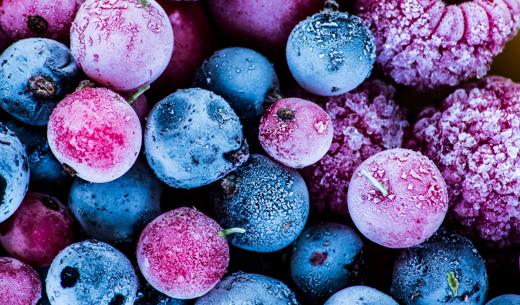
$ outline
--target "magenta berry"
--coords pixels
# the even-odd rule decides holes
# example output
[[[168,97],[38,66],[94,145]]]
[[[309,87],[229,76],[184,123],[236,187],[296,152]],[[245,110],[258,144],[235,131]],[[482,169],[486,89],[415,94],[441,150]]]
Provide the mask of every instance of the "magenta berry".
[[[140,150],[142,139],[142,132],[139,119],[130,105],[119,95],[108,89],[102,88],[85,88],[71,94],[61,101],[54,110],[49,120],[47,136],[50,148],[55,156],[64,166],[68,172],[88,181],[101,183],[114,180],[126,173],[134,163]]]
[[[142,233],[137,246],[137,259],[139,267],[144,277],[154,288],[171,297],[179,299],[191,299],[204,295],[217,284],[225,273],[229,262],[229,248],[226,239],[222,233],[222,229],[215,221],[193,208],[180,208],[161,215],[150,223]]]
[[[13,258],[7,257],[0,257],[0,304],[19,305],[36,305],[41,296],[41,282],[37,273],[33,268]]]
[[[289,167],[296,168],[302,168],[312,164],[318,161],[323,157],[330,147],[333,135],[333,130],[331,118],[321,107],[316,104],[306,100],[297,98],[287,98],[278,100],[266,110],[261,120],[259,130],[259,137],[260,143],[266,152],[273,158],[279,162]]]
[[[171,57],[173,49],[173,32],[171,24],[164,10],[153,0],[86,0],[81,6],[77,14],[71,29],[71,50],[83,70],[91,79],[117,91],[133,91],[156,80],[165,69]]]
[[[373,242],[389,248],[405,248],[417,245],[423,242],[437,231],[444,219],[448,208],[448,194],[444,180],[436,166],[426,157],[417,152],[405,149],[391,149],[379,153],[364,161],[355,171],[349,186],[348,195],[348,209],[353,222],[362,234]]]

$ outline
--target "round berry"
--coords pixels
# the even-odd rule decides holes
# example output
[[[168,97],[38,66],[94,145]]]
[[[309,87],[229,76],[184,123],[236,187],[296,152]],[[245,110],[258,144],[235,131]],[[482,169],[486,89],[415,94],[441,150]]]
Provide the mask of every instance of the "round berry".
[[[502,295],[494,298],[487,303],[485,304],[488,305],[513,305],[520,304],[520,295],[514,294],[505,294],[507,295]]]
[[[373,288],[365,286],[353,286],[344,289],[334,294],[331,298],[326,301],[324,305],[390,305],[400,305],[389,296]]]
[[[29,266],[13,258],[7,257],[0,257],[0,304],[19,305],[36,305],[40,299],[42,294],[41,287],[42,286],[37,272]]]

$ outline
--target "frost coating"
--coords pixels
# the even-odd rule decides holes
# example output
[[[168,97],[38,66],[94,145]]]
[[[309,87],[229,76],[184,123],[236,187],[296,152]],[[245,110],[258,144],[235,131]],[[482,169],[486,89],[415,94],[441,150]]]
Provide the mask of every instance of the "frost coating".
[[[505,294],[507,295],[503,295],[496,297],[485,304],[487,305],[513,305],[520,304],[520,295],[512,294]]]
[[[0,304],[19,305],[36,305],[41,296],[41,283],[37,272],[29,266],[13,258],[7,257],[0,257],[0,292]]]
[[[505,45],[516,33],[520,26],[520,2],[516,0],[504,0],[488,1],[484,0],[460,1],[456,4],[445,4],[450,1],[430,0],[361,0],[357,4],[360,15],[371,27],[375,35],[378,55],[377,64],[398,83],[425,89],[431,89],[445,85],[456,86],[462,81],[475,77],[480,78],[486,75],[494,57],[502,51]]]
[[[339,291],[330,298],[324,305],[399,305],[391,297],[373,288],[365,286],[352,286]]]
[[[439,109],[429,108],[423,111],[414,127],[413,138],[407,146],[419,149],[433,160],[439,167],[449,188],[450,202],[454,218],[468,230],[488,241],[502,246],[520,244],[520,156],[520,85],[500,77],[487,77],[481,82],[457,90],[446,99]]]

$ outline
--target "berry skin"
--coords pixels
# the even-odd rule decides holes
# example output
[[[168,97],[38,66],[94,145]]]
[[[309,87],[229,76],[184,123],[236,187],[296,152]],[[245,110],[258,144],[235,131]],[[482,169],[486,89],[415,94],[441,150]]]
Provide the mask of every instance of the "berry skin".
[[[229,261],[229,248],[225,237],[220,235],[222,229],[215,221],[193,208],[180,208],[161,215],[146,226],[142,233],[137,245],[137,261],[142,274],[149,283],[157,290],[171,297],[179,299],[191,299],[199,297],[207,293],[219,282],[226,272]]]
[[[485,304],[487,305],[515,305],[520,304],[520,295],[512,294],[506,294],[508,295],[503,295],[496,297]]]
[[[71,93],[77,84],[80,71],[70,51],[65,45],[49,39],[37,38],[30,38],[15,42],[0,55],[0,106],[16,119],[24,123],[37,126],[45,126],[52,111],[58,102],[64,98],[66,94]]]
[[[15,134],[4,125],[0,123],[0,155],[3,160],[0,165],[0,224],[12,215],[20,205],[27,191],[29,183],[29,166],[25,150],[22,144]]]
[[[81,6],[72,25],[71,32],[71,50],[83,70],[91,79],[116,91],[132,91],[151,83],[161,75],[169,63],[174,48],[173,32],[171,24],[166,14],[159,4],[153,0],[86,0]]]
[[[102,183],[112,181],[118,178],[128,171],[136,160],[141,147],[142,132],[139,119],[130,105],[119,95],[108,89],[102,88],[84,88],[69,95],[57,105],[50,117],[47,132],[48,142],[53,153],[59,161],[67,167],[69,171],[81,178],[90,182]]]
[[[353,174],[348,191],[348,209],[353,222],[363,235],[377,244],[390,248],[405,248],[417,245],[423,242],[437,231],[446,216],[448,205],[448,195],[446,185],[440,172],[430,159],[417,152],[399,148],[384,151],[377,154],[364,161]]]
[[[238,118],[226,101],[219,96],[209,91],[198,88],[191,88],[177,91],[156,104],[151,111],[148,118],[145,133],[145,152],[149,164],[159,179],[172,187],[189,189],[209,184],[223,177],[246,161],[249,155],[247,143],[242,134],[242,126]]]
[[[240,272],[236,272],[226,277],[212,290],[207,294],[196,301],[195,305],[218,305],[241,304],[258,304],[281,305],[299,305],[295,295],[284,283],[275,279],[265,276],[256,274]]]
[[[273,66],[268,59],[259,53],[253,50],[245,48],[234,47],[220,50],[215,53],[208,59],[204,63],[195,76],[194,85],[214,92],[220,95],[227,101],[228,101],[239,117],[251,127],[258,122],[264,111],[269,94],[276,92],[278,89],[278,78]]]
[[[426,242],[418,246],[404,250],[397,259],[395,263],[391,289],[391,294],[404,305],[445,305],[449,304],[458,305],[472,304],[479,305],[484,304],[488,286],[488,282],[485,262],[471,242],[465,237],[442,230]]]
[[[394,301],[391,297],[373,288],[365,286],[352,286],[339,291],[330,298],[324,305],[400,305]]]
[[[69,205],[73,214],[85,232],[89,235],[103,241],[118,244],[129,244],[140,230],[150,221],[160,215],[160,200],[162,192],[162,186],[153,173],[145,163],[138,161],[128,172],[121,177],[113,181],[105,183],[92,183],[76,178],[71,187],[69,195]]]
[[[145,282],[140,287],[137,294],[136,300],[134,305],[191,305],[192,303],[188,300],[184,300],[174,299],[167,296],[154,289],[151,285]]]
[[[105,243],[92,240],[87,240],[70,245],[57,255],[50,266],[46,279],[46,291],[51,305],[133,305],[137,291],[138,281],[134,270],[130,262],[123,254],[113,247]]]
[[[307,188],[301,176],[297,171],[283,166],[262,155],[253,154],[248,161],[235,172],[228,175],[215,186],[212,198],[218,221],[222,226],[228,228],[239,227],[245,229],[245,233],[232,235],[228,238],[233,246],[250,251],[261,252],[274,252],[287,246],[295,240],[303,229],[307,220],[309,211],[309,200]]]
[[[31,267],[13,258],[7,257],[0,257],[0,304],[19,305],[36,305],[41,297],[41,282],[37,272]]]
[[[371,32],[362,22],[360,18],[348,15],[347,13],[326,10],[310,17],[298,24],[293,30],[287,42],[286,53],[287,63],[294,78],[304,89],[314,94],[322,96],[337,96],[356,88],[370,75],[375,59],[375,47],[374,38]]]
[[[54,257],[64,248],[73,242],[74,232],[73,219],[67,208],[56,199],[44,194],[29,192],[21,205],[17,210],[14,215],[0,225],[0,242],[5,250],[15,257],[34,266],[45,267],[50,265]]]
[[[286,98],[277,101],[267,109],[261,120],[259,130],[259,139],[260,143],[264,149],[272,158],[288,167],[297,168],[302,168],[315,163],[321,159],[328,151],[332,142],[333,136],[333,130],[331,118],[321,107],[309,101],[297,98]]]
[[[356,234],[354,230],[347,226],[334,223],[326,223],[324,224],[314,225],[304,230],[294,244],[293,252],[290,265],[291,278],[302,293],[306,300],[313,304],[321,304],[334,293],[358,281],[363,261],[363,243],[360,237]]]
[[[32,37],[45,37],[57,40],[64,43],[68,43],[71,24],[82,1],[74,0],[4,0],[0,5],[0,26],[10,39],[15,40]]]

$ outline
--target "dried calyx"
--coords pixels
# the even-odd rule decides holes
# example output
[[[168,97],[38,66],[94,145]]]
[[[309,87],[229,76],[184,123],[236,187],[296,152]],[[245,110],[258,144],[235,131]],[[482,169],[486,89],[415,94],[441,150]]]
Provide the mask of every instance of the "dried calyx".
[[[386,187],[374,177],[371,173],[364,169],[362,171],[361,169],[361,174],[366,177],[373,186],[385,197],[388,195],[388,191]]]

